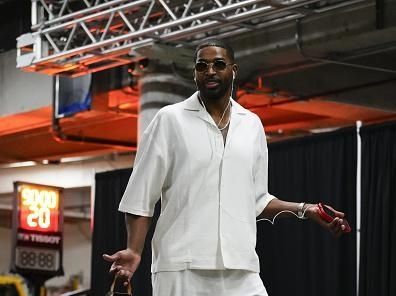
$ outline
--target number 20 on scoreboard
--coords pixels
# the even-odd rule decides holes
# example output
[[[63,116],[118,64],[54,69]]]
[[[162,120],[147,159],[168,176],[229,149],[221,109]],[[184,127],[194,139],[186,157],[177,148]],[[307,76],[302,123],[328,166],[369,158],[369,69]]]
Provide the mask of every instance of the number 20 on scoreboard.
[[[48,188],[39,188],[30,186],[22,183],[18,189],[18,199],[20,215],[19,216],[19,227],[28,230],[34,230],[46,232],[57,231],[59,230],[59,194],[56,190]]]

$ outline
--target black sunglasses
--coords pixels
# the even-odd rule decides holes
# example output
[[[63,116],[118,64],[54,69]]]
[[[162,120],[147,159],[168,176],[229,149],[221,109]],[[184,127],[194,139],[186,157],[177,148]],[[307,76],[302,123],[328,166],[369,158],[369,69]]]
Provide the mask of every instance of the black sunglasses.
[[[195,70],[198,72],[203,72],[208,70],[210,65],[212,65],[213,70],[216,71],[221,71],[225,70],[227,66],[232,65],[234,64],[232,63],[227,64],[227,63],[221,60],[217,60],[212,63],[208,63],[203,61],[197,62],[195,65]]]

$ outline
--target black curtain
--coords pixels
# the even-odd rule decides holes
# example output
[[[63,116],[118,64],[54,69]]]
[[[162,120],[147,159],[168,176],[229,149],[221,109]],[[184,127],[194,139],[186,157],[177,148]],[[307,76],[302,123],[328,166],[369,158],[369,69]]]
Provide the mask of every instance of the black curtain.
[[[359,296],[366,296],[378,295],[383,296],[392,296],[396,295],[396,185],[396,122],[388,124],[362,128],[361,132],[362,144],[362,197],[361,230],[360,275],[359,286]]]
[[[92,295],[97,296],[105,295],[109,288],[113,278],[109,273],[110,264],[102,259],[102,253],[112,254],[126,247],[126,236],[125,219],[123,213],[118,212],[118,206],[132,171],[131,169],[119,170],[96,174],[94,217],[94,225],[92,243],[91,274],[91,285]],[[142,255],[142,260],[138,269],[133,278],[132,283],[134,295],[138,295],[151,296],[151,274],[150,270],[151,264],[151,253],[150,244],[155,224],[154,222],[148,233],[145,246]],[[159,216],[157,208],[155,216]]]
[[[257,251],[260,257],[261,273],[264,283],[270,296],[284,296],[289,295],[300,296],[351,296],[356,295],[356,237],[355,232],[356,188],[356,133],[353,128],[317,136],[307,137],[269,145],[269,191],[280,199],[298,202],[302,201],[314,203],[323,202],[345,212],[353,231],[339,239],[335,239],[332,235],[313,222],[294,219],[277,219],[274,226],[265,221],[258,223]]]

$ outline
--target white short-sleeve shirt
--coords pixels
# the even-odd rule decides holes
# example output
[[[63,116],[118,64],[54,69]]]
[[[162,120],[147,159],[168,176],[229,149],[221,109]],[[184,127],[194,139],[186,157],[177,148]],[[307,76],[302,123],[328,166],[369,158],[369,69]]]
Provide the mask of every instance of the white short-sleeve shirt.
[[[258,116],[232,101],[230,124],[225,145],[222,135],[212,118],[200,104],[196,93],[185,101],[162,108],[157,114],[142,136],[137,153],[133,172],[119,206],[119,211],[142,216],[152,216],[155,204],[161,197],[161,211],[152,242],[152,272],[191,269],[240,269],[259,272],[259,261],[255,250],[256,240],[256,218],[274,197],[268,193],[267,180],[268,156],[267,145],[263,127]]]

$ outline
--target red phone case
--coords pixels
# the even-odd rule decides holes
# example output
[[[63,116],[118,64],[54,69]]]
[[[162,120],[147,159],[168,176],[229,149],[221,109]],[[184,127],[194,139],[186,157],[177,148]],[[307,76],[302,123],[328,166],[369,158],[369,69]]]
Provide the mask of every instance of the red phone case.
[[[336,216],[336,215],[333,209],[322,203],[319,203],[318,205],[319,213],[323,220],[330,223],[330,221],[331,223]],[[343,222],[342,224],[346,227],[345,228],[342,232],[347,233],[351,231],[351,228],[348,222],[345,218],[342,218]],[[327,213],[326,212],[324,208],[325,206],[327,210],[328,210],[335,214],[332,216]]]

